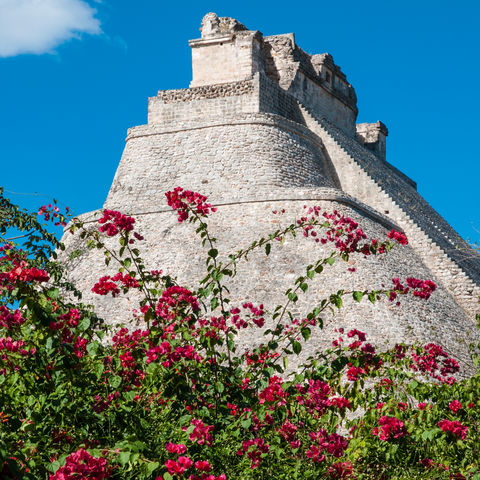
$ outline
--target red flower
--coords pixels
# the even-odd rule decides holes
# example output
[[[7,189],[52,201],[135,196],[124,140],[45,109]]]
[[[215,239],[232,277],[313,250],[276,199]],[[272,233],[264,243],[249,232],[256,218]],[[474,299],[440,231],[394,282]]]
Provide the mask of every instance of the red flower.
[[[396,240],[399,243],[403,245],[407,245],[408,243],[407,237],[401,232],[396,231],[392,229],[388,234],[388,238]]]
[[[76,480],[80,478],[87,480],[101,480],[109,478],[111,476],[112,470],[107,464],[107,460],[103,458],[97,458],[92,456],[85,449],[79,449],[66,458],[64,466],[59,468],[54,475],[50,475],[49,480]]]
[[[183,444],[174,444],[170,442],[168,442],[165,446],[166,450],[170,453],[182,454],[186,452],[186,446]]]
[[[449,405],[450,410],[454,413],[455,413],[462,408],[462,404],[457,400],[453,400]]]
[[[210,204],[206,203],[207,197],[195,192],[184,190],[180,187],[176,187],[174,190],[166,193],[167,202],[170,207],[178,213],[178,220],[180,223],[186,220],[188,217],[189,207],[201,217],[205,217],[211,212],[215,212],[218,210]]]
[[[104,210],[102,218],[97,221],[102,225],[99,229],[100,232],[105,232],[107,236],[111,237],[116,235],[119,231],[123,231],[127,232],[133,230],[133,224],[135,223],[135,219],[126,215],[125,215],[118,211],[108,210]]]
[[[192,442],[196,442],[200,445],[206,444],[207,446],[211,446],[213,442],[213,438],[210,432],[213,430],[213,426],[206,425],[199,419],[192,419],[190,424],[196,426],[190,435],[189,434],[189,438]]]
[[[462,439],[466,438],[468,431],[468,427],[463,425],[457,421],[450,421],[445,419],[438,422],[438,426],[442,431],[447,432]]]
[[[188,469],[193,465],[193,461],[188,457],[180,456],[177,461],[171,460],[166,460],[165,465],[171,475],[181,475]]]
[[[194,465],[196,469],[202,471],[207,472],[211,471],[212,468],[209,462],[207,461],[196,461]]]
[[[329,477],[336,479],[345,479],[353,476],[353,464],[350,462],[337,462],[339,463],[334,463],[329,467],[328,471]]]
[[[372,432],[374,435],[378,436],[380,440],[387,441],[391,438],[397,439],[402,437],[406,435],[407,431],[404,425],[404,423],[395,417],[383,416],[379,419],[380,428],[375,427]]]

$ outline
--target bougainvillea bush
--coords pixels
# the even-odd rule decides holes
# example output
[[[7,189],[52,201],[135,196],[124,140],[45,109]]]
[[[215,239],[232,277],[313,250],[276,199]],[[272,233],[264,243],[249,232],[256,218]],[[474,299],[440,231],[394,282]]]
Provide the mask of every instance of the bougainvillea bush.
[[[328,276],[329,266],[356,256],[388,255],[391,248],[401,248],[408,242],[404,234],[392,230],[384,240],[369,240],[356,222],[336,212],[326,213],[317,208],[305,209],[305,216],[283,230],[276,231],[233,255],[224,256],[207,226],[208,216],[219,215],[203,195],[177,188],[165,195],[179,222],[193,222],[206,260],[205,276],[198,286],[177,284],[173,277],[146,267],[141,256],[142,238],[135,230],[135,218],[106,209],[93,230],[72,219],[67,230],[84,238],[86,247],[104,249],[106,263],[118,267],[116,274],[101,276],[91,290],[97,294],[115,297],[135,289],[141,302],[129,325],[109,329],[81,299],[80,293],[64,279],[62,267],[55,261],[57,250],[64,248],[47,229],[50,222],[64,226],[67,219],[54,203],[30,215],[0,196],[3,240],[0,251],[0,476],[6,479],[165,479],[203,480],[296,479],[393,479],[410,478],[480,479],[480,386],[478,374],[464,380],[456,380],[459,364],[438,345],[408,346],[400,344],[379,353],[360,329],[345,331],[339,327],[330,349],[306,360],[295,372],[289,374],[288,359],[297,356],[313,330],[322,327],[321,315],[331,308],[341,308],[343,296],[350,295],[358,302],[396,301],[409,294],[425,302],[437,287],[429,279],[392,279],[391,288],[333,292],[298,319],[289,311],[316,275]],[[331,247],[331,255],[313,261],[285,294],[285,302],[271,311],[249,301],[237,306],[229,301],[228,280],[235,275],[236,267],[252,249],[280,249],[283,238],[299,234]],[[245,352],[236,347],[237,334],[247,328],[264,339],[258,348]],[[7,239],[21,236],[21,247]],[[113,241],[118,240],[118,249],[106,248]]]

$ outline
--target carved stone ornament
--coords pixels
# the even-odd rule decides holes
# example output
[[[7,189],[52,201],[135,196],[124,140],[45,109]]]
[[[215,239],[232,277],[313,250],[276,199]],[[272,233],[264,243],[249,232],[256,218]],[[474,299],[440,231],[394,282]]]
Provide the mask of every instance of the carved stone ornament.
[[[218,35],[220,32],[220,22],[216,13],[210,12],[205,15],[202,20],[201,35],[202,38],[211,38]]]

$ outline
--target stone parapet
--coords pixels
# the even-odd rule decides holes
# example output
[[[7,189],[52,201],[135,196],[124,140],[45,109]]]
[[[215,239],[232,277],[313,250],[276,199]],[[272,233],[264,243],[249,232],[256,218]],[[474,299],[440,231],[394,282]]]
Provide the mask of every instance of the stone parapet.
[[[254,86],[253,78],[223,84],[209,85],[184,89],[159,91],[157,95],[154,99],[159,99],[166,104],[213,98],[225,97],[237,95],[244,95],[253,92]]]

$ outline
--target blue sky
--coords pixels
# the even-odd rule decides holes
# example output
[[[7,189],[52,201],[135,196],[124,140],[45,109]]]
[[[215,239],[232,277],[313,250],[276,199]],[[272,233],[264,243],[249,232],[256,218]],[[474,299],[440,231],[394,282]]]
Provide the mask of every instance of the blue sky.
[[[257,2],[199,1],[165,2],[147,0],[0,0],[0,181],[12,199],[32,209],[54,197],[78,213],[102,207],[122,153],[127,127],[146,123],[148,97],[163,89],[187,87],[191,78],[189,39],[198,38],[201,18],[209,11],[236,18],[251,29],[258,29],[265,35],[295,32],[297,43],[309,53],[331,53],[357,91],[359,112],[358,122],[383,121],[389,128],[387,159],[417,182],[419,191],[454,227],[465,238],[480,240],[480,214],[478,207],[480,160],[477,146],[480,104],[479,76],[480,4],[477,0],[357,1]],[[16,195],[9,192],[38,193],[42,195]]]

